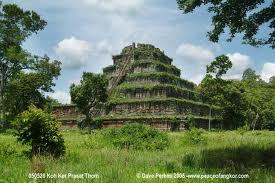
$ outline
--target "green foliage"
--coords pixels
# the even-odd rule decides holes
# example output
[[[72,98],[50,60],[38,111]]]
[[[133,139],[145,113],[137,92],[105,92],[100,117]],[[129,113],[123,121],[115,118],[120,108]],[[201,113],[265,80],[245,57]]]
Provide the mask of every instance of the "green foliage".
[[[52,87],[56,85],[52,81],[57,78],[60,74],[60,69],[61,71],[60,65],[61,63],[57,61],[51,62],[48,57],[42,58],[37,58],[35,66],[33,66],[33,71],[29,73],[26,73],[22,71],[16,74],[10,78],[9,83],[7,83],[6,88],[5,98],[4,102],[6,106],[6,110],[9,114],[8,117],[12,120],[19,114],[28,108],[29,105],[33,104],[40,108],[45,108],[48,101],[48,99],[44,96],[43,92],[53,92]]]
[[[74,85],[76,84],[71,85],[70,89],[71,99],[73,103],[75,103],[79,110],[86,116],[85,123],[89,126],[91,126],[92,118],[94,116],[96,116],[102,105],[107,99],[107,86],[108,82],[105,77],[104,75],[97,74],[86,72],[84,72],[81,80],[79,85]]]
[[[138,44],[136,49],[135,49],[133,53],[135,57],[135,60],[141,60],[150,59],[154,60],[167,64],[171,64],[172,60],[172,59],[166,56],[159,48],[155,48],[153,45],[143,44]]]
[[[249,69],[244,72],[242,81],[224,80],[220,78],[214,78],[210,75],[208,73],[199,86],[197,90],[202,95],[203,101],[208,103],[214,105],[220,106],[222,111],[221,115],[223,126],[226,128],[232,128],[236,129],[245,125],[249,126],[250,129],[265,129],[274,130],[275,124],[274,118],[275,116],[275,94],[274,87],[268,83],[266,83],[259,78],[255,73],[255,71]]]
[[[122,148],[138,150],[163,150],[168,147],[169,143],[168,136],[164,133],[139,123],[133,123],[131,124],[126,124],[122,127],[118,129],[110,129],[104,133],[106,138],[107,138],[111,141],[114,146],[122,149]]]
[[[269,78],[269,83],[274,89],[275,87],[275,76],[273,76]]]
[[[194,144],[192,145],[201,144],[206,144],[207,142],[206,137],[205,139],[204,132],[206,132],[202,129],[195,128],[191,128],[188,132],[187,130],[184,136],[183,142],[186,144]]]
[[[117,66],[116,68],[116,65],[112,65],[108,66],[104,68],[103,69],[103,73],[110,73],[116,70]]]
[[[179,7],[184,13],[188,13],[193,12],[193,10],[202,5],[206,5],[208,7],[208,11],[212,14],[212,21],[213,29],[208,34],[209,40],[213,42],[218,42],[221,34],[225,32],[226,29],[229,29],[230,38],[226,41],[230,41],[239,33],[243,33],[243,39],[244,43],[249,44],[253,46],[265,45],[269,45],[271,48],[275,48],[275,33],[274,29],[275,27],[274,20],[275,2],[273,1],[262,0],[248,1],[241,1],[224,0],[226,1],[216,0],[177,0]],[[260,30],[267,30],[264,38],[258,38],[258,32],[263,32]]]
[[[221,169],[223,168],[227,168],[238,170],[245,170],[258,167],[267,168],[271,168],[275,166],[274,156],[275,148],[269,145],[265,147],[261,145],[248,144],[238,145],[227,147],[210,148],[204,149],[197,154],[192,153],[187,155],[183,158],[183,164],[194,167],[207,168],[217,168]]]
[[[230,128],[236,128],[245,125],[245,111],[247,106],[244,98],[242,88],[238,81],[225,81],[227,80],[212,78],[208,74],[199,86],[199,91],[201,94],[204,101],[212,105],[221,106],[221,111],[220,116],[222,119],[223,127],[227,129]]]
[[[53,79],[57,77],[60,73],[60,62],[56,61],[50,62],[50,60],[47,56],[43,57],[33,56],[21,47],[24,41],[33,34],[35,34],[46,26],[46,22],[34,11],[25,11],[15,4],[7,4],[3,5],[0,2],[0,61],[1,59],[0,70],[0,119],[1,127],[6,127],[6,114],[10,114],[13,118],[19,113],[26,109],[29,104],[32,103],[43,105],[45,99],[42,94],[42,92],[47,92],[52,91],[51,87],[54,86]],[[28,72],[24,71],[28,70]]]
[[[78,122],[78,124],[77,124],[79,128],[83,130],[87,128],[89,129],[87,130],[94,129],[98,129],[102,128],[102,120],[101,118],[97,118],[91,119],[86,118]]]
[[[194,127],[195,127],[195,117],[191,115],[188,115],[186,119],[186,121],[184,125],[185,127],[185,129],[189,130],[190,129]]]
[[[44,106],[44,108],[43,108],[45,112],[50,113],[53,111],[53,107],[56,106],[61,105],[61,103],[58,103],[60,102],[56,99],[50,98],[52,97],[47,96],[46,99],[46,104]]]
[[[213,73],[216,75],[216,78],[221,78],[222,75],[226,74],[226,73],[232,66],[232,62],[228,59],[230,58],[224,55],[222,55],[217,57],[216,57],[214,61],[212,61],[210,65],[207,65],[207,72],[208,74]]]
[[[207,110],[208,112],[209,106],[209,105],[204,103],[192,101],[192,100],[181,99],[173,98],[149,98],[137,99],[119,98],[113,98],[108,101],[109,105],[121,104],[130,103],[142,103],[149,102],[153,104],[160,104],[167,105],[165,104],[181,106],[180,107],[183,111],[184,109],[184,107],[190,107],[195,110],[196,108],[200,107],[202,111],[203,110]],[[213,109],[217,111],[219,110],[219,108],[215,106],[213,106]]]
[[[244,135],[244,133],[249,131],[250,129],[251,128],[247,125],[245,125],[243,126],[238,128],[237,131],[239,134]]]
[[[16,136],[18,137],[18,141],[20,141],[24,144],[31,144],[32,150],[32,156],[39,154],[50,154],[57,157],[64,155],[65,151],[64,138],[58,133],[58,127],[59,127],[58,123],[51,115],[46,113],[32,105],[28,110],[23,112],[14,122],[14,124],[17,130]]]
[[[173,74],[177,76],[180,76],[180,69],[179,69],[176,67],[172,65],[167,64],[157,61],[140,60],[136,61],[135,61],[132,66],[135,68],[136,67],[142,67],[146,68],[151,66],[155,67],[158,72],[167,72],[171,74]]]
[[[248,68],[243,72],[242,79],[243,80],[257,80],[261,77],[257,75],[256,76],[256,72],[250,68]]]
[[[265,129],[274,130],[275,126],[275,88],[274,88],[267,83],[261,80],[245,80],[241,82],[241,85],[244,91],[243,93],[245,101],[247,105],[247,108],[245,112],[246,120],[247,125],[249,125],[251,129]]]
[[[171,129],[169,130],[174,131],[179,131],[180,126],[181,122],[182,121],[178,118],[174,117],[170,119],[170,121]]]
[[[62,132],[66,145],[66,155],[58,160],[48,156],[40,158],[42,166],[44,164],[44,171],[48,173],[53,173],[57,172],[67,174],[69,169],[72,172],[100,172],[100,178],[92,180],[96,183],[104,182],[121,183],[135,183],[139,180],[136,177],[137,172],[163,173],[163,174],[179,172],[183,172],[187,174],[200,174],[200,175],[221,173],[222,174],[250,174],[249,179],[236,180],[236,179],[225,180],[219,179],[202,179],[204,180],[192,179],[188,180],[189,183],[195,183],[199,182],[210,183],[233,182],[242,182],[257,183],[261,182],[268,183],[273,183],[275,174],[274,167],[270,166],[274,156],[271,151],[274,146],[275,132],[263,131],[248,132],[242,135],[234,131],[213,132],[204,134],[208,140],[206,144],[199,144],[195,145],[191,144],[182,144],[182,138],[184,138],[185,132],[168,132],[167,134],[170,141],[169,147],[161,151],[146,151],[121,149],[114,147],[102,133],[101,130],[97,130],[90,134],[84,133],[76,129],[71,129]],[[35,182],[27,176],[34,167],[34,161],[22,155],[28,147],[17,142],[15,137],[9,134],[0,133],[0,149],[2,156],[0,152],[0,165],[1,179],[5,182]],[[179,179],[163,179],[162,182],[179,183]],[[151,179],[144,182],[160,183],[160,179]],[[81,181],[79,179],[72,179],[68,182],[76,183]],[[55,182],[60,183],[64,182],[64,179],[56,179]],[[189,165],[182,160],[189,158]],[[203,162],[205,167],[201,166]],[[200,152],[208,151],[204,153]],[[245,166],[240,165],[245,164]]]
[[[130,82],[133,81],[137,81],[142,79],[146,79],[152,81],[157,81],[163,84],[169,84],[176,85],[190,89],[194,89],[195,85],[195,84],[186,80],[182,79],[179,77],[168,73],[162,72],[150,72],[146,73],[139,73],[129,74],[126,79],[126,80]]]
[[[127,94],[131,93],[146,92],[150,92],[155,93],[159,91],[167,91],[167,97],[183,98],[193,100],[198,101],[199,99],[194,91],[184,88],[179,87],[174,85],[166,84],[153,84],[147,83],[141,84],[123,83],[116,88],[116,93],[117,95],[113,97],[123,97]]]

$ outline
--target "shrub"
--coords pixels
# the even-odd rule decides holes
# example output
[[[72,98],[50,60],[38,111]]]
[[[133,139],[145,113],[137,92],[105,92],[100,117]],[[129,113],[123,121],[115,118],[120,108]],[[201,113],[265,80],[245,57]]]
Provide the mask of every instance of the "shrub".
[[[240,135],[244,135],[244,133],[249,131],[249,126],[248,125],[244,125],[244,126],[238,128],[237,131]]]
[[[187,129],[188,130],[194,127],[195,127],[195,118],[193,116],[189,115],[188,115],[186,120],[184,124],[186,130]]]
[[[85,118],[83,119],[77,123],[79,129],[80,128],[82,130],[88,130],[89,133],[91,133],[91,130],[94,129],[101,129],[102,127],[102,120],[98,118],[93,119]]]
[[[189,144],[193,144],[206,143],[206,139],[203,135],[204,131],[205,130],[196,128],[191,128],[191,130],[186,132],[185,131],[184,139],[184,143]]]
[[[175,117],[173,117],[170,121],[171,129],[169,130],[174,131],[179,131],[180,130],[180,126],[181,122],[180,119],[179,119]]]
[[[40,109],[38,109],[32,104],[27,110],[20,114],[18,118],[14,122],[14,126],[15,124],[17,130],[16,134],[18,138],[18,141],[20,141],[24,144],[31,144],[32,148],[31,152],[32,156],[40,154],[50,154],[55,157],[59,157],[65,153],[65,149],[64,140],[57,130],[59,126],[57,121],[49,114]]]
[[[163,132],[161,132],[157,130],[139,123],[129,123],[124,125],[122,125],[124,126],[118,129],[107,129],[104,134],[106,138],[108,138],[115,147],[122,148],[140,150],[162,150],[166,148],[169,144],[168,135]]]

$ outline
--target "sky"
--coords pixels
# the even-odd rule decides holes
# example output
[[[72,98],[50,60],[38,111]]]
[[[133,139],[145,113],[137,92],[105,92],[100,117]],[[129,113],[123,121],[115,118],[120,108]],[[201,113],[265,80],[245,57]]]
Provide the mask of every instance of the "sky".
[[[15,3],[24,9],[36,11],[47,23],[46,28],[37,34],[30,37],[24,44],[24,48],[33,54],[42,56],[46,54],[51,58],[62,61],[62,73],[56,81],[55,92],[46,94],[58,100],[62,103],[70,103],[69,87],[73,83],[79,83],[83,71],[89,72],[102,73],[102,68],[112,64],[112,55],[119,54],[122,48],[133,43],[147,43],[152,44],[164,51],[166,55],[173,58],[173,64],[182,70],[182,78],[190,80],[197,84],[202,80],[205,75],[206,65],[212,62],[216,56],[223,54],[228,55],[234,66],[225,77],[229,79],[240,79],[244,70],[248,68],[252,68],[266,81],[275,74],[275,51],[267,46],[256,48],[249,45],[241,44],[241,37],[237,36],[232,42],[226,42],[227,34],[221,36],[219,43],[211,43],[206,36],[207,32],[211,30],[211,16],[205,7],[201,7],[190,14],[184,14],[178,9],[176,0],[74,0],[27,0],[1,0],[5,3]],[[262,30],[263,33],[268,30]]]

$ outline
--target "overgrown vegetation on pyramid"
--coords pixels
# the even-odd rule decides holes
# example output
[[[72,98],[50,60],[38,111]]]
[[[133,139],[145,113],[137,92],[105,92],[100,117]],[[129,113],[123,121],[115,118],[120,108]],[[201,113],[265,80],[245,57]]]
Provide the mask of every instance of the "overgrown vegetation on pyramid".
[[[172,59],[165,55],[160,49],[148,44],[134,44],[124,48],[120,54],[113,56],[113,65],[104,68],[103,72],[109,80],[108,92],[109,96],[108,103],[105,114],[100,117],[104,127],[118,127],[127,122],[140,122],[147,123],[155,128],[164,129],[170,129],[175,127],[176,122],[179,128],[184,128],[184,125],[188,118],[192,117],[200,127],[207,126],[210,110],[209,105],[202,103],[196,93],[194,92],[195,84],[184,79],[180,78],[181,72],[178,68],[172,65]],[[216,108],[214,106],[212,115]]]

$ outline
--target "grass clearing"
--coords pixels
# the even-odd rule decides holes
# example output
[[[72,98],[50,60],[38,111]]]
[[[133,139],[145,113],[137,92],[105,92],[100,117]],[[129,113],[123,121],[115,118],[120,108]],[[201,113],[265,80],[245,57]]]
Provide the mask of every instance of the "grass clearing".
[[[241,133],[237,131],[213,132],[204,131],[201,135],[205,141],[193,144],[185,142],[187,132],[176,132],[172,133],[168,132],[168,136],[170,143],[169,147],[162,151],[130,150],[117,148],[105,138],[100,131],[94,132],[90,135],[75,129],[62,132],[65,140],[66,151],[66,155],[60,159],[56,159],[49,157],[38,157],[31,160],[24,154],[30,147],[21,145],[11,134],[0,134],[0,181],[15,182],[29,182],[33,180],[28,178],[28,174],[38,170],[47,173],[84,173],[99,174],[100,179],[66,179],[66,181],[59,179],[47,179],[47,182],[115,182],[119,183],[144,182],[231,182],[260,182],[271,183],[275,181],[275,132],[263,131],[247,132]],[[249,174],[250,179],[230,179],[232,180],[221,179],[137,179],[136,173],[146,173],[150,174],[159,173],[178,173],[176,172],[188,174]]]

